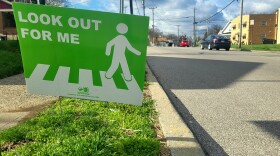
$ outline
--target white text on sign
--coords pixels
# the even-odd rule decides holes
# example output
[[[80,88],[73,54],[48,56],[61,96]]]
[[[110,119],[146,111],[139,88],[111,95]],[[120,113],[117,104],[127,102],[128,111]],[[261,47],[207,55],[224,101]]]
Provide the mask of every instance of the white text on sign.
[[[24,16],[21,11],[18,11],[18,14],[19,22],[37,24],[49,25],[61,27],[65,27],[64,26],[61,21],[64,17],[56,15],[38,14],[37,14],[33,12],[26,13],[28,14]],[[69,17],[67,21],[68,25],[67,26],[74,29],[81,28],[85,30],[91,30],[98,31],[102,22],[99,20],[88,19],[72,17]],[[26,28],[21,28],[21,38],[25,38],[29,36],[33,39],[36,40],[53,41],[52,34],[50,31],[33,29],[30,30]],[[57,41],[61,43],[79,44],[79,34],[73,34],[67,33],[57,32]]]

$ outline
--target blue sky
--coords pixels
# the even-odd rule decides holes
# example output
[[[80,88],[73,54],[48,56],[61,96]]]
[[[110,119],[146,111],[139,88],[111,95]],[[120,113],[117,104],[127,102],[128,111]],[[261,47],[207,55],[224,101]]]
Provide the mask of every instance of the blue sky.
[[[182,17],[193,16],[193,8],[196,7],[196,17],[197,21],[203,20],[218,12],[233,0],[145,0],[146,4],[146,15],[150,17],[150,28],[152,24],[152,12],[150,7],[157,7],[155,10],[155,26],[159,29],[166,34],[171,33],[177,34],[177,26],[175,25],[180,25],[180,34],[192,35],[193,26],[192,28],[193,17],[189,18],[177,19]],[[119,12],[119,0],[69,0],[73,7],[82,9],[102,11],[109,12]],[[275,12],[277,8],[280,8],[280,0],[244,0],[244,13],[271,13]],[[209,23],[209,27],[212,24],[218,24],[224,26],[228,21],[237,16],[240,12],[240,0],[237,1],[235,0],[232,4],[223,11],[216,16],[211,19]],[[143,15],[142,0],[133,0],[134,10],[134,15]],[[202,31],[206,30],[206,22],[198,23],[198,30]],[[129,15],[129,0],[125,0],[126,11]]]

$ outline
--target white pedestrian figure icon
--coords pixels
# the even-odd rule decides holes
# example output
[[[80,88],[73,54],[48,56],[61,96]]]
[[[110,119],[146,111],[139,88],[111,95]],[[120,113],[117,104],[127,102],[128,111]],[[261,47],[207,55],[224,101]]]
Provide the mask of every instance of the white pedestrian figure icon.
[[[127,25],[123,23],[119,23],[116,28],[119,34],[121,35],[119,35],[107,43],[106,50],[106,54],[108,57],[111,53],[111,49],[114,45],[114,48],[111,66],[110,67],[106,73],[105,76],[106,78],[111,79],[114,74],[120,65],[125,79],[127,81],[131,81],[132,79],[132,77],[128,66],[127,61],[125,54],[126,48],[130,51],[139,56],[141,53],[133,47],[124,35],[126,32],[127,34],[128,29]]]

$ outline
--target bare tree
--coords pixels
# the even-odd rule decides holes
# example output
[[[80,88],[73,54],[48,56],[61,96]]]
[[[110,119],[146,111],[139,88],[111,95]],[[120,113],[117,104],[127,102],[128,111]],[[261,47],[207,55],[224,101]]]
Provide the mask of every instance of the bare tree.
[[[181,35],[179,39],[179,43],[180,42],[183,40],[187,40],[187,36],[185,35]]]
[[[70,6],[70,2],[67,0],[46,0],[46,5],[53,6],[60,6],[69,7]]]
[[[161,36],[162,37],[163,36],[163,32],[159,31],[161,30],[157,28],[154,29],[154,37],[153,34],[153,29],[151,29],[153,28],[149,29],[149,35],[152,39],[152,37],[156,38]]]
[[[206,39],[208,35],[207,31],[206,31],[203,36],[203,39]]]
[[[209,35],[212,34],[218,34],[221,29],[222,31],[223,27],[221,25],[215,24],[213,25],[209,28],[208,32],[207,37],[209,33]]]
[[[168,40],[176,40],[177,39],[177,35],[173,34],[169,34],[166,36]]]

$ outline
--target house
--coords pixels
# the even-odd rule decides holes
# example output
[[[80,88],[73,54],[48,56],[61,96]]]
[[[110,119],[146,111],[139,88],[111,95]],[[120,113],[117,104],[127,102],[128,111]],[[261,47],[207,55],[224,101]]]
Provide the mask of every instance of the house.
[[[168,40],[166,37],[159,36],[161,37],[156,37],[155,41],[155,45],[160,46],[167,46]]]
[[[279,31],[277,27],[277,21],[279,21],[279,19],[278,14],[274,13],[276,14],[255,14],[243,15],[242,30],[242,37],[241,42],[246,45],[251,44],[262,44],[264,40],[268,40],[272,43],[276,43],[277,39],[279,44],[279,37],[280,39],[279,33],[277,34]],[[233,44],[238,44],[239,37],[240,33],[240,16],[238,16],[231,21],[231,40]]]
[[[17,33],[16,28],[13,11],[12,6],[12,2],[24,2],[29,3],[32,1],[28,0],[0,0],[0,35],[3,40],[3,38],[10,39],[17,39]]]
[[[223,29],[221,30],[219,30],[221,31],[217,34],[222,35],[226,36],[230,38],[231,36],[231,21],[227,22],[227,23]]]

